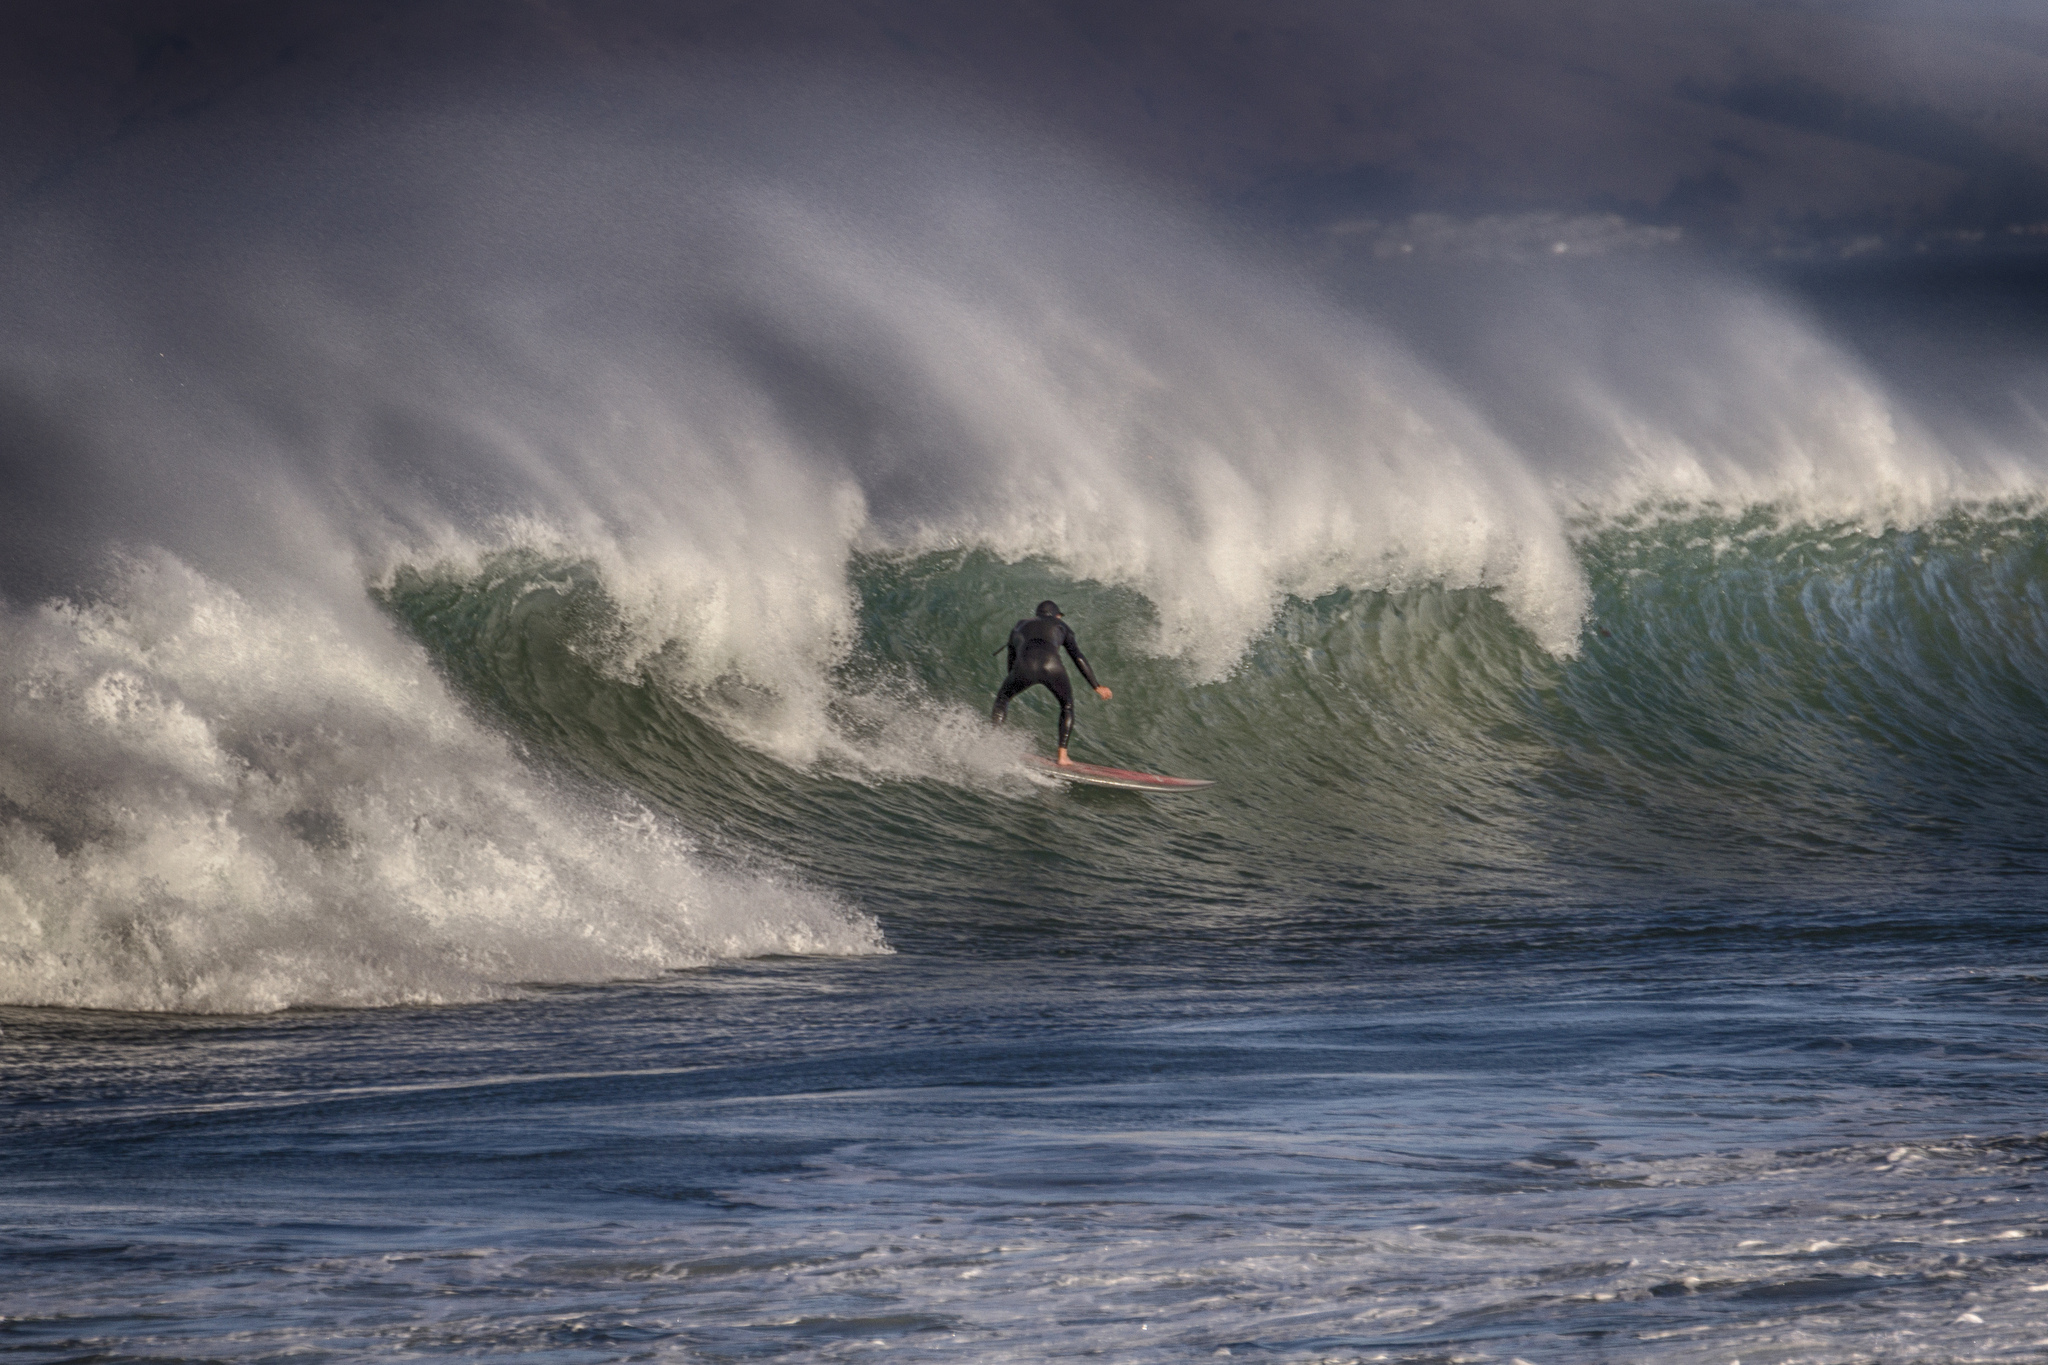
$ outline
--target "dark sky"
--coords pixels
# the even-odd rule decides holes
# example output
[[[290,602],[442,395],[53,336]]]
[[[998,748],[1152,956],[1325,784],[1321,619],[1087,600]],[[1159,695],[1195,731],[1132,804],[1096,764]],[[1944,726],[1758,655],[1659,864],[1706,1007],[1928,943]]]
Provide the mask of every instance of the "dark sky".
[[[1591,245],[1683,239],[1746,250],[1832,253],[2048,245],[2048,180],[2048,6],[2033,0],[1350,0],[1030,0],[937,4],[905,0],[580,0],[132,0],[12,7],[0,43],[7,137],[0,139],[0,191],[20,202],[185,120],[316,120],[324,109],[465,85],[515,92],[522,81],[601,80],[608,69],[667,65],[682,73],[763,62],[819,67],[860,82],[960,91],[1227,212],[1363,251],[1503,250],[1568,230]]]

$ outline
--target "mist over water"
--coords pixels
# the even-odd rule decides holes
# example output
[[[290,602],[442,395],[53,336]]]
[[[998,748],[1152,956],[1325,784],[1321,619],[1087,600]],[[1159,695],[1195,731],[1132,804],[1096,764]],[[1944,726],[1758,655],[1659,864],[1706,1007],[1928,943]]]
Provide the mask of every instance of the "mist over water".
[[[59,1213],[125,1161],[176,1170],[147,1212],[90,1215],[109,1247],[176,1239],[201,1188],[223,1246],[316,1189],[332,1222],[269,1260],[354,1314],[343,1328],[254,1290],[226,1328],[221,1283],[181,1252],[115,1273],[42,1273],[24,1349],[257,1359],[304,1348],[607,1358],[637,1342],[720,1360],[917,1347],[939,1357],[1519,1358],[1615,1340],[1627,1359],[2020,1359],[2041,1333],[2032,1025],[2048,733],[2048,368],[2023,316],[1997,339],[1874,276],[1800,274],[1688,252],[1305,267],[1289,243],[945,86],[883,91],[838,68],[722,67],[319,103],[261,122],[223,105],[118,141],[10,209],[0,383],[11,497],[0,513],[0,986],[30,1125],[101,1124],[24,1194]],[[1065,789],[1016,762],[1050,744],[1052,706],[1027,695],[1000,731],[983,721],[1010,623],[1051,595],[1117,699],[1082,698],[1076,756],[1218,780],[1177,803]],[[124,1317],[138,1287],[186,1303],[160,1328]],[[45,1272],[42,1222],[0,1251]],[[231,1171],[257,1148],[280,1155],[242,1190]]]
[[[319,130],[209,129],[125,153],[30,206],[9,389],[28,414],[13,582],[58,590],[51,608],[19,603],[45,636],[70,621],[80,697],[117,674],[83,660],[172,576],[193,619],[148,642],[143,705],[190,717],[216,786],[157,785],[164,823],[236,824],[235,788],[264,766],[225,737],[181,651],[207,629],[248,630],[259,655],[284,620],[326,622],[307,667],[340,650],[396,707],[388,724],[453,727],[472,748],[507,719],[548,741],[578,729],[588,687],[655,691],[677,725],[709,727],[719,754],[781,792],[829,771],[868,787],[924,774],[1013,800],[1012,745],[971,723],[989,683],[972,662],[1045,582],[1120,608],[1090,632],[1149,684],[1105,721],[1124,758],[1234,770],[1248,747],[1347,751],[1387,696],[1421,698],[1407,733],[1526,724],[1531,698],[1602,665],[1582,656],[1601,590],[1588,573],[1633,526],[1695,521],[1751,563],[1761,534],[1896,537],[1994,503],[2030,527],[2039,453],[2011,445],[1946,443],[1792,301],[1683,261],[1587,274],[1493,270],[1437,290],[1441,316],[1400,334],[1174,205],[983,115],[943,125],[915,101],[799,88],[786,75],[761,84],[628,81],[503,105],[465,101],[337,118]],[[118,760],[63,770],[17,757],[8,801],[34,815],[14,837],[50,866],[156,867],[158,834],[76,815],[118,799]],[[1375,632],[1322,648],[1340,673],[1414,628],[1398,604],[1452,611],[1447,676],[1361,677],[1343,708],[1294,715],[1307,680],[1264,664],[1297,632]],[[350,778],[309,771],[277,819],[324,822],[414,760],[303,702],[319,686],[282,665],[265,673],[284,746],[316,726],[351,754]],[[380,998],[263,966],[260,934],[207,970],[263,978],[261,988],[20,986],[16,997],[142,1006]],[[1513,744],[1462,777],[1415,773],[1394,743],[1342,760],[1362,784],[1450,781],[1495,829],[1531,818],[1499,805]],[[466,683],[469,708],[410,658],[428,582],[501,599],[464,633],[424,636],[441,676]],[[1211,721],[1160,709],[1169,696],[1240,697],[1272,687],[1216,748],[1196,741]],[[518,638],[533,592],[580,602],[574,624],[537,643]],[[538,653],[556,649],[590,676],[569,694],[523,695]],[[721,805],[715,772],[701,767],[660,793],[671,809]],[[652,778],[570,749],[570,763],[644,801]],[[87,894],[17,891],[58,921],[96,924]],[[764,944],[811,932],[768,890],[757,907]],[[964,601],[928,569],[964,556],[992,572]],[[654,937],[613,964],[683,965],[696,951]],[[240,845],[210,854],[228,879],[276,875]],[[567,980],[601,968],[532,965],[481,976]],[[930,583],[875,610],[875,575]],[[508,903],[506,934],[560,941]],[[434,994],[394,963],[386,999]],[[113,938],[68,926],[66,960]],[[1675,628],[1704,648],[1718,627],[1695,617]],[[833,855],[783,846],[798,875]],[[158,557],[150,573],[113,568],[122,552]],[[1702,539],[1681,529],[1655,541],[1676,553]],[[538,853],[546,879],[577,861]]]

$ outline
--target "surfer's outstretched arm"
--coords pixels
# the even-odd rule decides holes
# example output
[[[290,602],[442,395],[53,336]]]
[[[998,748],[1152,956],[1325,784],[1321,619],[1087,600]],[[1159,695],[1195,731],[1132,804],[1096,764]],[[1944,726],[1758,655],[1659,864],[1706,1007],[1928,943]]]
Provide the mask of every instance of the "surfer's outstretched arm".
[[[1078,646],[1077,638],[1071,628],[1063,620],[1060,624],[1062,635],[1062,645],[1090,686],[1103,700],[1110,700],[1113,694],[1110,689],[1100,684]]]

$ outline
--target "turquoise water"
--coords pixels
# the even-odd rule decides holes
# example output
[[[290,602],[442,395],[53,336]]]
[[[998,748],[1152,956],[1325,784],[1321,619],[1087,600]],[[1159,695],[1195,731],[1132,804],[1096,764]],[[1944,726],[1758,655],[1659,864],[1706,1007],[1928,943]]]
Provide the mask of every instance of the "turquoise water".
[[[1260,918],[1366,889],[1392,903],[1436,909],[1454,883],[1456,901],[1628,898],[1725,895],[1732,885],[1830,895],[2033,867],[2048,636],[2043,589],[2048,523],[2017,507],[1955,514],[1914,531],[1787,523],[1764,508],[1745,515],[1634,516],[1590,530],[1580,543],[1593,594],[1577,657],[1548,656],[1484,589],[1345,592],[1284,605],[1275,624],[1221,680],[1190,684],[1179,661],[1147,653],[1155,619],[1142,596],[969,551],[871,559],[855,568],[860,634],[834,675],[846,752],[796,771],[727,736],[663,677],[662,659],[624,676],[602,662],[618,614],[594,568],[509,554],[470,580],[402,571],[384,600],[460,689],[556,763],[787,860],[807,875],[915,920],[987,905],[1107,903],[1137,914]],[[905,715],[926,726],[980,709],[1001,673],[990,654],[1027,597],[1056,589],[1119,699],[1083,702],[1078,756],[1217,778],[1219,789],[1197,801],[1163,804],[1038,788],[939,750],[928,763],[890,752]],[[1044,749],[1052,728],[1050,699],[1021,702],[1018,742]]]

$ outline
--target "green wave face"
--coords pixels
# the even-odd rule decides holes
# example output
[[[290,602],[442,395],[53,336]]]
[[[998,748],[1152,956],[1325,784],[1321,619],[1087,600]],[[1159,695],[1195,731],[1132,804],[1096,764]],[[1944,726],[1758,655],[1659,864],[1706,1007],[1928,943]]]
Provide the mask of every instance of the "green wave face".
[[[1280,604],[1271,628],[1220,682],[1189,682],[1210,669],[1150,652],[1155,614],[1140,594],[973,550],[863,558],[849,566],[860,628],[827,681],[829,741],[810,762],[783,762],[757,741],[783,704],[777,682],[738,675],[682,685],[678,640],[622,666],[624,622],[595,567],[513,552],[468,573],[402,571],[384,599],[464,692],[526,741],[535,758],[663,805],[730,859],[781,862],[920,932],[1135,932],[1168,916],[1186,929],[1289,933],[1509,904],[1681,902],[1710,888],[1787,895],[1865,894],[2038,857],[2048,714],[2048,519],[2027,508],[1989,508],[1906,530],[1786,522],[1770,511],[1647,513],[1582,528],[1577,547],[1595,602],[1575,658],[1548,656],[1486,590],[1344,591]],[[1115,700],[1079,697],[1078,758],[1218,779],[1213,791],[1170,801],[1045,786],[1017,770],[1016,753],[1050,749],[1055,707],[1042,690],[1019,700],[1003,733],[984,726],[1009,625],[1041,596],[1056,596]]]

